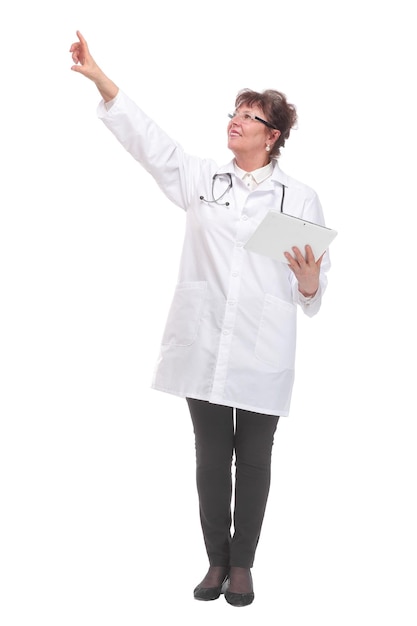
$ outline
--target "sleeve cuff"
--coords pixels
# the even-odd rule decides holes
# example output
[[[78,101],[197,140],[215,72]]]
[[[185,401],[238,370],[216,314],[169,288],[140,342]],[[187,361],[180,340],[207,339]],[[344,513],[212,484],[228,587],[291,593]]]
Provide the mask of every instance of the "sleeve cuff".
[[[106,102],[103,101],[105,109],[108,111],[110,110],[118,98],[120,92],[118,92],[116,96],[111,100]]]
[[[313,303],[320,298],[320,294],[321,290],[320,285],[318,289],[316,292],[313,296],[304,296],[297,288],[298,296],[298,301],[300,304],[309,305]]]

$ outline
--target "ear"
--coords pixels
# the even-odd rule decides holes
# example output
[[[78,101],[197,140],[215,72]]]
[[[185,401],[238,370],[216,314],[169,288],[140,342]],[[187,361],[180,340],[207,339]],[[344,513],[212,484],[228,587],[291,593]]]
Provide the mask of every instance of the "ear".
[[[277,130],[270,130],[269,133],[269,137],[268,137],[272,144],[273,144],[277,141],[281,134],[281,131]]]

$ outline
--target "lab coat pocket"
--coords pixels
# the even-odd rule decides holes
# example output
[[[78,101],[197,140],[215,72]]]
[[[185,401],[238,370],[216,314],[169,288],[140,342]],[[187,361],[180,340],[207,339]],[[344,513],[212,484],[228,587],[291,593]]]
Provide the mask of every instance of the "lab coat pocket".
[[[172,303],[170,309],[162,341],[162,345],[185,346],[189,346],[195,341],[197,334],[202,314],[207,285],[206,281],[200,281],[196,282],[182,282],[177,285]]]
[[[295,305],[289,303],[269,294],[265,294],[263,309],[259,326],[257,339],[255,349],[255,353],[258,359],[276,368],[281,371],[287,369],[293,369],[295,362],[296,328],[296,317],[297,313]]]

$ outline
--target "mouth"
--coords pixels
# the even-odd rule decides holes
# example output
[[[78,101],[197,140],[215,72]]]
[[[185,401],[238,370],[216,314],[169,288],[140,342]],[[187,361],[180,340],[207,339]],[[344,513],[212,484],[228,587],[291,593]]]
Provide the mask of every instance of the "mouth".
[[[238,137],[240,136],[240,133],[238,131],[234,130],[230,130],[229,133],[229,138]]]

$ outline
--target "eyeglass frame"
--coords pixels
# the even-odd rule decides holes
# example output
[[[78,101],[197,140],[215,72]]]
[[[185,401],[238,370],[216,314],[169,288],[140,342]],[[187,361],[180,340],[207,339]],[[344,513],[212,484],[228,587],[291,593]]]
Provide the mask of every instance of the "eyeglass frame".
[[[234,117],[238,116],[242,117],[244,115],[248,117],[253,121],[258,121],[260,122],[269,128],[273,129],[274,130],[279,130],[269,122],[263,119],[256,115],[252,114],[248,112],[242,113],[238,113],[236,110],[233,114],[228,112],[228,116],[232,121]],[[243,120],[244,122],[249,120]]]

